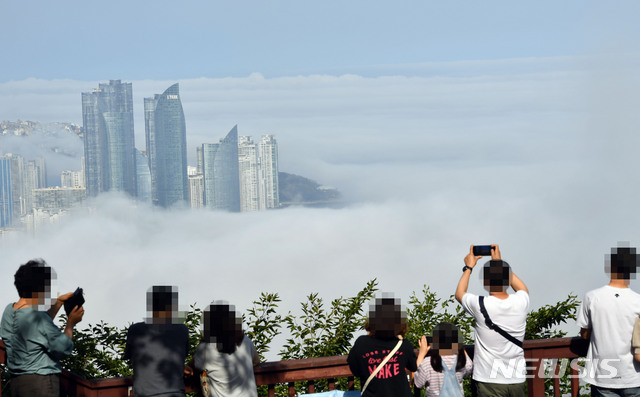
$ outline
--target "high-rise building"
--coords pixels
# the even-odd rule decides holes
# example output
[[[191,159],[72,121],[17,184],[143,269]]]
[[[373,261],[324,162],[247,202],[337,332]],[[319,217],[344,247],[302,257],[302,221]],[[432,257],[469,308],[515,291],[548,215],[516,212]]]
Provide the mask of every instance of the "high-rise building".
[[[61,212],[82,204],[85,200],[86,194],[86,190],[83,188],[70,188],[53,187],[49,188],[34,189],[34,209],[45,211],[51,214]]]
[[[33,191],[40,188],[44,188],[47,186],[42,184],[43,180],[47,180],[43,176],[45,173],[44,159],[40,158],[38,159],[29,161],[25,164],[22,184],[23,206],[23,214],[30,213],[34,207],[34,195]]]
[[[206,207],[218,210],[223,210],[233,212],[240,212],[240,206],[239,177],[238,164],[238,143],[237,126],[234,126],[227,135],[227,136],[218,143],[212,144],[203,143],[202,148],[204,183],[204,201]]]
[[[238,142],[238,156],[240,199],[240,210],[243,212],[257,211],[260,209],[259,190],[259,170],[257,146],[248,136],[240,136]]]
[[[149,161],[147,156],[140,151],[136,149],[136,172],[137,194],[137,200],[143,202],[151,204],[152,200],[151,175],[149,167]]]
[[[259,177],[260,189],[260,209],[271,208],[277,208],[279,204],[278,156],[277,143],[273,135],[263,135],[259,147],[259,155],[260,173]]]
[[[11,183],[12,205],[12,217],[14,221],[17,221],[21,216],[25,214],[24,201],[24,165],[24,160],[21,156],[13,154],[6,154],[6,158],[10,159],[11,169]]]
[[[186,130],[184,114],[179,94],[179,85],[176,83],[170,87],[161,95],[156,94],[153,98],[144,98],[146,146],[150,166],[153,204],[165,207],[169,207],[177,203],[187,203],[189,196],[189,186],[187,170]]]
[[[13,215],[11,181],[11,162],[10,158],[4,156],[0,158],[0,227],[11,226],[13,219]]]
[[[123,83],[119,80],[112,80],[107,84],[99,84],[99,88],[82,94],[82,104],[84,136],[84,152],[86,188],[88,197],[95,196],[102,192],[114,190],[126,192],[132,196],[136,196],[133,106],[132,87],[131,83]]]
[[[84,176],[82,171],[63,170],[61,174],[61,187],[66,188],[84,188]]]
[[[202,173],[199,173],[197,167],[188,166],[189,187],[190,207],[193,209],[204,208],[204,179]]]

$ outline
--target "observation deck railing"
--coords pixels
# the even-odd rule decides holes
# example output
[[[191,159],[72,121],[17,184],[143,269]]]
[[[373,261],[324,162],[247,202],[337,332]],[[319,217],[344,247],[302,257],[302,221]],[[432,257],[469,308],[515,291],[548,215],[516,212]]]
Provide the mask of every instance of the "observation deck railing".
[[[579,397],[579,381],[578,370],[575,365],[568,365],[566,360],[571,360],[586,355],[587,341],[577,338],[558,338],[534,340],[526,340],[523,345],[528,371],[528,397],[539,397],[550,395],[561,397],[559,376],[551,377],[551,385],[547,388],[544,381],[551,376],[545,374],[555,374],[567,370],[571,378],[571,397]],[[327,380],[329,390],[335,389],[336,379],[347,378],[349,389],[354,387],[354,379],[346,361],[347,356],[328,357],[269,362],[259,364],[254,370],[257,385],[267,385],[271,397],[275,396],[275,386],[284,383],[290,397],[296,396],[294,382],[304,382],[306,386],[306,393],[315,392],[315,382],[319,380]],[[61,378],[61,396],[80,397],[131,397],[132,377],[87,380],[67,371],[63,371]],[[187,392],[198,392],[199,381],[195,378],[187,383]],[[0,340],[0,363],[6,363],[6,354],[4,344]],[[546,366],[542,359],[552,359]],[[473,346],[469,346],[471,356],[473,352]]]

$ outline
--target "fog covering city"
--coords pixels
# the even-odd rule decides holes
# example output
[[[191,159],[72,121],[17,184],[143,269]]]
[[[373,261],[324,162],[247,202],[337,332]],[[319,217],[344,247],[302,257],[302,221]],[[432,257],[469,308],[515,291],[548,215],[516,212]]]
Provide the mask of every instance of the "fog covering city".
[[[59,275],[53,294],[84,287],[87,301],[84,324],[101,321],[122,326],[145,316],[145,289],[154,284],[178,285],[182,305],[196,303],[201,307],[214,299],[226,299],[244,311],[262,291],[280,293],[282,311],[297,311],[299,302],[314,291],[326,300],[354,294],[375,277],[381,291],[393,292],[405,302],[410,294],[427,284],[443,298],[453,294],[469,244],[500,244],[503,257],[530,289],[532,308],[556,302],[571,292],[579,295],[605,283],[604,256],[620,240],[640,245],[638,199],[640,78],[638,57],[633,51],[618,51],[604,55],[558,56],[480,61],[445,61],[381,67],[357,73],[328,73],[267,77],[258,73],[226,77],[130,80],[111,74],[95,80],[49,79],[33,78],[0,82],[0,119],[82,123],[80,94],[110,79],[120,78],[133,83],[136,147],[144,148],[143,99],[179,81],[186,122],[190,165],[195,165],[195,145],[219,140],[237,123],[240,135],[274,134],[278,140],[280,171],[302,175],[340,190],[348,205],[340,209],[295,208],[249,213],[157,209],[133,203],[121,193],[102,194],[92,204],[96,211],[81,210],[36,235],[12,234],[0,240],[0,265],[5,275],[0,291],[0,301],[9,302],[17,299],[11,277],[18,265],[33,257],[44,257]],[[81,141],[59,135],[60,145],[75,150],[76,156],[48,155],[48,170],[80,168]],[[0,150],[30,156],[38,152],[38,138],[23,139],[2,136]],[[474,273],[469,291],[476,293],[483,291]],[[566,328],[574,335],[578,331],[573,323]]]

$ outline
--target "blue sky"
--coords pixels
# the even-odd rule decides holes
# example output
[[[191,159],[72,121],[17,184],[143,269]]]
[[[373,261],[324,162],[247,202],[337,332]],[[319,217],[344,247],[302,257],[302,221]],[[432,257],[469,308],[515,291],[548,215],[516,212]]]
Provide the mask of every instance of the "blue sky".
[[[232,1],[122,1],[96,2],[74,0],[61,2],[40,1],[2,1],[0,11],[4,17],[0,43],[3,53],[0,81],[21,80],[32,77],[44,79],[105,80],[112,78],[127,80],[239,77],[257,72],[269,77],[294,75],[355,73],[364,75],[397,74],[393,66],[431,62],[570,56],[618,50],[635,42],[640,29],[637,23],[640,5],[632,1],[540,1],[523,4],[509,1],[466,2],[424,1]]]
[[[142,317],[144,292],[150,283],[178,283],[185,304],[225,298],[246,309],[261,291],[281,292],[283,310],[290,310],[311,291],[329,299],[354,293],[376,276],[383,291],[393,291],[403,300],[426,284],[442,296],[453,294],[469,244],[500,243],[503,254],[530,289],[533,308],[558,301],[572,291],[579,295],[606,282],[602,258],[620,240],[640,244],[637,177],[640,118],[639,2],[537,1],[534,6],[504,1],[465,2],[285,1],[174,2],[137,1],[0,2],[3,27],[0,37],[0,120],[66,121],[82,124],[80,95],[113,78],[133,82],[136,147],[145,148],[142,100],[178,82],[187,124],[188,153],[194,166],[195,146],[222,138],[237,123],[240,135],[274,134],[279,144],[280,170],[306,176],[340,189],[349,205],[339,210],[295,208],[251,214],[161,212],[151,208],[133,208],[124,197],[107,196],[94,203],[100,209],[43,229],[36,238],[0,239],[2,269],[12,269],[29,257],[43,257],[56,267],[63,292],[83,285],[96,306],[87,308],[87,322],[121,323]],[[52,179],[63,168],[79,169],[82,144],[77,137],[32,137],[28,139],[0,138],[0,151],[46,155]],[[42,139],[78,149],[75,157],[61,159],[42,151]],[[0,290],[0,301],[10,301],[14,293],[9,278]],[[237,270],[253,276],[244,280],[247,289],[237,288]],[[213,288],[203,286],[203,276],[211,271]],[[482,293],[480,283],[473,279],[470,291]],[[115,289],[133,292],[113,296]]]

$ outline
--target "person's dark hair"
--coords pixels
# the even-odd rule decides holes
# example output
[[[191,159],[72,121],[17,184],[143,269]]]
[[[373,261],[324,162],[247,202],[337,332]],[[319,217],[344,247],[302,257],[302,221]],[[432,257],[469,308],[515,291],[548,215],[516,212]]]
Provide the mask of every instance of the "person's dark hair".
[[[510,276],[511,270],[510,266],[506,261],[500,260],[489,260],[483,267],[483,283],[486,289],[487,287],[491,292],[502,291],[506,290],[510,284]]]
[[[375,304],[370,307],[368,320],[370,335],[379,338],[392,338],[407,331],[407,322],[406,313],[401,307],[399,299],[391,298],[377,298]]]
[[[236,316],[235,307],[225,303],[213,303],[205,310],[203,324],[204,324],[203,341],[210,343],[215,343],[218,352],[232,354],[242,342],[244,337],[244,333],[242,329],[242,319]]]
[[[466,356],[462,339],[455,324],[449,323],[439,323],[433,330],[433,346],[430,352],[432,356],[430,360],[432,368],[437,372],[443,372],[442,358],[440,354],[440,350],[454,348],[454,344],[457,344],[457,353],[456,371],[458,371],[466,366]]]
[[[613,278],[626,280],[635,279],[638,266],[638,257],[635,247],[616,247],[611,249],[611,254],[605,257],[605,266],[606,270]]]
[[[43,292],[48,296],[50,292],[52,278],[55,279],[55,272],[46,263],[43,259],[33,259],[24,264],[19,267],[14,276],[14,284],[21,299],[22,298],[32,298],[36,293]]]
[[[154,312],[167,312],[165,311],[177,312],[178,308],[178,291],[176,286],[154,286],[149,290],[147,292],[147,310]]]

